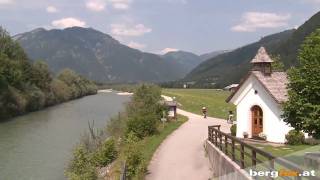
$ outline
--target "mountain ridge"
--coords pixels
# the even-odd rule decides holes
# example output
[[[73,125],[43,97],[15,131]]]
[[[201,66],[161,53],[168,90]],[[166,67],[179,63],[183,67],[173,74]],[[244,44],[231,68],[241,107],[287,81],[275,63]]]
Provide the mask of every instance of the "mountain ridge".
[[[266,36],[255,42],[238,48],[232,51],[222,54],[203,62],[195,68],[182,79],[180,83],[192,81],[199,87],[207,87],[222,88],[230,84],[239,83],[241,79],[250,69],[250,60],[254,57],[259,47],[264,46],[270,55],[279,55],[286,68],[289,68],[298,64],[297,57],[299,48],[306,36],[307,36],[316,29],[320,27],[320,12],[318,12],[297,29],[292,29]],[[216,84],[213,86],[210,84]]]

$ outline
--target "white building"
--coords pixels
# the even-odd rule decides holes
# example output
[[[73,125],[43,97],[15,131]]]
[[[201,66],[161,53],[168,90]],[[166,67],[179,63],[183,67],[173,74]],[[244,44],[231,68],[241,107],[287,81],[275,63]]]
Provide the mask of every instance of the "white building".
[[[262,134],[266,135],[266,140],[270,142],[285,143],[285,136],[292,128],[284,122],[281,117],[282,113],[282,103],[287,100],[287,89],[286,87],[288,82],[286,72],[272,72],[271,64],[273,61],[262,46],[255,57],[251,62],[253,64],[253,68],[241,83],[236,90],[227,100],[237,106],[237,137],[244,138],[243,133],[248,134],[248,138],[253,138],[261,136]]]

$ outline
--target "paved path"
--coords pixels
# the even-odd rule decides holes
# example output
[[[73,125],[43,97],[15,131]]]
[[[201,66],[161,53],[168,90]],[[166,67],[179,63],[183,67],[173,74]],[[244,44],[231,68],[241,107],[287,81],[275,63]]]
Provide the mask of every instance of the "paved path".
[[[189,117],[189,120],[167,137],[157,150],[152,159],[148,167],[149,174],[146,177],[147,180],[208,180],[212,175],[207,157],[205,156],[204,143],[207,138],[207,132],[208,126],[220,124],[222,131],[229,132],[230,125],[224,120],[209,117],[205,119],[201,116],[178,109],[178,113],[183,115]]]

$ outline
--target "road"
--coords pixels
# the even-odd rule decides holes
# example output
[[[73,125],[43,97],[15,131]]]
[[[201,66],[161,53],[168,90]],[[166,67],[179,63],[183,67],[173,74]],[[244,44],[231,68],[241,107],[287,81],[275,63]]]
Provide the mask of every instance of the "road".
[[[209,125],[221,125],[221,130],[229,133],[230,124],[227,124],[226,120],[209,117],[205,119],[201,116],[178,109],[178,113],[182,115],[187,116],[189,120],[167,137],[154,154],[152,159],[148,167],[148,174],[146,177],[147,180],[207,180],[211,178],[212,174],[210,169],[209,162],[205,154],[204,143],[207,138],[207,130]]]

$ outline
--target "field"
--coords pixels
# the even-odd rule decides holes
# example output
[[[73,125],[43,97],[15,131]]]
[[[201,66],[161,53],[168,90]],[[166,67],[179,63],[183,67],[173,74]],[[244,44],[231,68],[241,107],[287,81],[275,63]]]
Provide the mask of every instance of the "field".
[[[214,117],[225,119],[228,117],[228,113],[231,109],[235,114],[235,106],[231,104],[226,103],[225,101],[230,94],[230,92],[226,91],[217,90],[209,89],[163,89],[162,94],[172,97],[175,97],[177,101],[182,105],[178,108],[180,108],[184,110],[198,114],[202,115],[201,109],[203,106],[207,107],[209,116]]]

